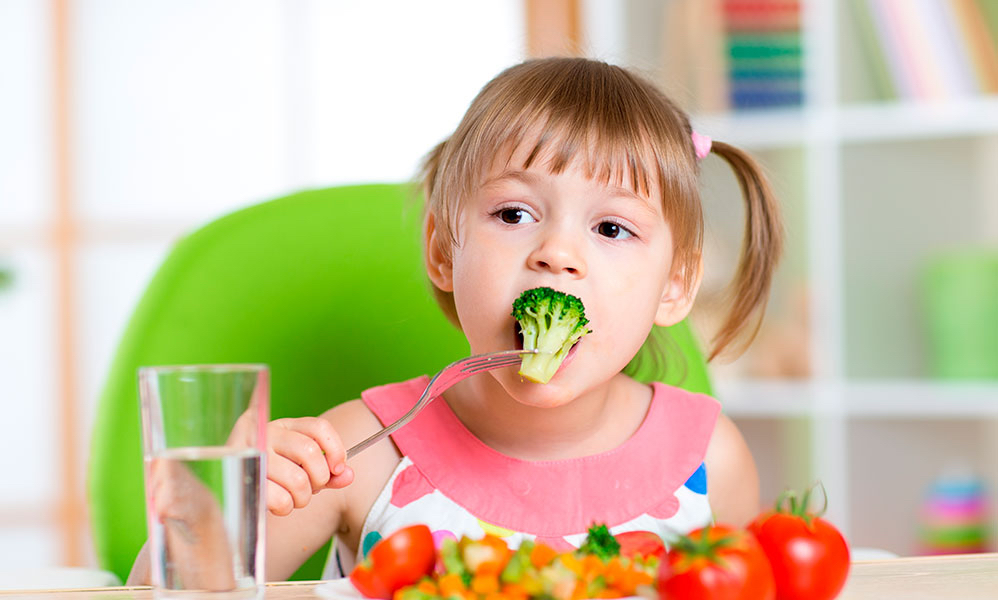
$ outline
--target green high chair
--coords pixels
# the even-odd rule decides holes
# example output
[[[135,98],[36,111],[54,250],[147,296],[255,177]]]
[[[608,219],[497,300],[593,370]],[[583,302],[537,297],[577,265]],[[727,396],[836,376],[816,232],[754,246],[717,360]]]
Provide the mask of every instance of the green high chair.
[[[381,184],[330,188],[299,193],[242,209],[208,224],[180,240],[154,275],[133,313],[117,349],[98,404],[93,432],[88,487],[93,534],[99,565],[125,580],[146,537],[141,440],[136,377],[139,366],[205,363],[266,363],[271,369],[271,418],[316,415],[372,386],[433,373],[469,352],[464,336],[448,322],[432,298],[422,265],[419,205],[410,185]],[[669,331],[686,359],[681,381],[668,381],[696,391],[710,392],[705,363],[685,321]],[[294,579],[319,579],[328,545],[296,572]],[[636,375],[644,380],[678,378],[678,373],[666,378],[644,368]]]

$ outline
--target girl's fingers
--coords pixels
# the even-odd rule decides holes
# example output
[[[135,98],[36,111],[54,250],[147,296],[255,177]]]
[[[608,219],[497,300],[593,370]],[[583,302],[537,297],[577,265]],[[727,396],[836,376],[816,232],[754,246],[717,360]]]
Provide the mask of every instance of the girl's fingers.
[[[293,508],[301,508],[307,505],[314,492],[308,474],[295,462],[278,454],[270,453],[268,457],[268,493],[270,482],[285,490],[291,498]],[[268,506],[270,506],[270,498],[268,494]],[[286,500],[280,497],[282,503]]]
[[[332,475],[321,448],[313,438],[298,432],[290,430],[279,430],[272,438],[270,442],[271,454],[275,454],[289,460],[299,467],[307,477],[312,490],[316,490],[324,487]]]
[[[268,479],[266,490],[266,501],[268,510],[272,513],[278,516],[286,516],[291,513],[294,508],[294,501],[292,495],[284,488],[275,482]]]
[[[326,464],[326,468],[329,473],[335,475],[345,470],[346,451],[340,438],[330,422],[324,419],[313,417],[292,419],[282,419],[272,423],[285,431],[293,431],[311,438],[318,448],[310,448],[306,451],[310,453],[316,450]],[[319,483],[319,487],[326,484],[328,478]],[[300,455],[296,458],[305,458]]]
[[[324,452],[331,471],[338,464],[345,461],[345,449],[339,436],[330,422],[324,419],[315,417],[304,417],[306,418],[289,419],[283,420],[282,427],[307,435],[315,440]]]
[[[343,471],[331,477],[325,487],[328,488],[337,489],[345,487],[351,484],[354,478],[354,470],[348,466],[344,466]]]
[[[323,419],[308,417],[295,419],[279,419],[268,424],[267,506],[269,511],[278,516],[286,515],[296,508],[302,508],[310,502],[313,494],[323,489],[344,487],[353,481],[354,472],[346,466],[343,444],[331,424]]]

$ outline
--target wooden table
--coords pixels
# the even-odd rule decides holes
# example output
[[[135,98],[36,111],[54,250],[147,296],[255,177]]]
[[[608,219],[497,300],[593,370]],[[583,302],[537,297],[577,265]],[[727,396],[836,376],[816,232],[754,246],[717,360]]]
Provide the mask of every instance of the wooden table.
[[[880,600],[903,599],[907,600],[932,599],[998,599],[998,553],[939,557],[917,557],[853,563],[846,587],[840,596],[839,600]],[[153,600],[152,590],[147,587],[121,587],[80,590],[55,590],[12,592],[0,592],[0,598],[9,598],[14,595],[30,600]],[[322,598],[314,592],[317,582],[268,583],[265,594],[266,600],[315,600]]]

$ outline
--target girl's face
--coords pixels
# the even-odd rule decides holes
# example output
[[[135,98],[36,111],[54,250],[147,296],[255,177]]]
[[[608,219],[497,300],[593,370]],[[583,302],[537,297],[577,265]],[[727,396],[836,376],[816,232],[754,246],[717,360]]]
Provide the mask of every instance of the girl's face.
[[[473,354],[521,347],[511,303],[526,289],[545,286],[577,296],[583,301],[592,332],[581,339],[552,380],[545,385],[522,381],[513,368],[490,372],[514,399],[535,406],[559,406],[610,380],[631,360],[646,338],[653,323],[670,326],[686,316],[691,303],[680,274],[670,274],[673,256],[671,231],[664,217],[657,186],[653,186],[648,197],[588,178],[581,166],[574,163],[559,175],[550,173],[543,159],[525,169],[508,166],[524,164],[526,149],[519,149],[506,165],[500,164],[489,172],[475,195],[462,207],[457,227],[458,245],[452,249],[450,262],[433,250],[429,251],[430,278],[444,291],[453,291],[458,316]],[[430,225],[430,242],[445,238]]]

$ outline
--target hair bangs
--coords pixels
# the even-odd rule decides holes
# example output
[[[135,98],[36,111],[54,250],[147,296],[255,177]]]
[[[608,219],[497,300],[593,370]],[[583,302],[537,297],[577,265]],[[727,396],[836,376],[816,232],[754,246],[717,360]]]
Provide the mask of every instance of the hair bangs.
[[[577,166],[589,177],[604,184],[623,188],[649,198],[657,186],[664,213],[677,237],[678,257],[682,263],[699,254],[702,229],[697,181],[698,167],[690,137],[692,129],[685,117],[659,90],[618,66],[571,59],[529,61],[508,69],[482,89],[457,129],[441,149],[440,163],[448,165],[440,178],[432,177],[427,192],[432,197],[431,207],[454,243],[461,206],[495,169],[546,168],[552,174],[560,174],[571,166]],[[521,164],[512,164],[514,157],[525,156]]]
[[[688,125],[674,114],[663,114],[657,90],[645,88],[624,70],[608,65],[595,69],[590,64],[578,63],[570,69],[551,69],[549,64],[524,65],[519,77],[511,78],[502,89],[483,90],[483,95],[494,96],[493,108],[479,124],[471,160],[464,164],[473,171],[465,173],[470,192],[494,165],[498,156],[507,161],[505,167],[526,168],[541,164],[554,174],[559,174],[575,162],[588,176],[602,183],[627,188],[638,194],[649,196],[655,182],[667,197],[681,191],[673,182],[678,178],[687,177],[691,166],[696,170],[696,164],[688,152],[675,152],[688,146]],[[530,148],[522,165],[512,165],[508,162],[516,152],[526,146]]]

